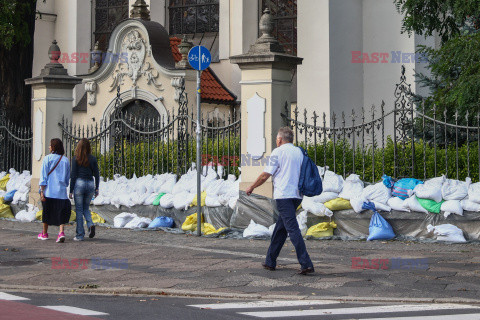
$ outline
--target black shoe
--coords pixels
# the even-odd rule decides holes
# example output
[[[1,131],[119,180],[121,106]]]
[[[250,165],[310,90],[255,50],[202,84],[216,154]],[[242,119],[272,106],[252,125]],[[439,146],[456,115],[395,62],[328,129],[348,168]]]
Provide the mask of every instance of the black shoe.
[[[275,267],[268,266],[267,264],[263,263],[262,264],[263,268],[270,271],[275,271]]]
[[[313,267],[308,267],[310,268],[302,269],[301,270],[298,274],[302,275],[306,275],[312,273],[316,272],[315,271]]]
[[[89,238],[94,238],[95,234],[95,226],[91,226],[89,229],[90,235],[89,233]]]

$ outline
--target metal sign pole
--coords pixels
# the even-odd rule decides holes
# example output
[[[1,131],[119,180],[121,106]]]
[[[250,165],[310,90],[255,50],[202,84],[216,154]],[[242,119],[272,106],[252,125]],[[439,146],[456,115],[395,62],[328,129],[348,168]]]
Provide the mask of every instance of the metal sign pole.
[[[201,125],[200,121],[201,103],[201,72],[199,69],[197,72],[197,117],[196,140],[196,144],[197,148],[196,157],[197,179],[197,236],[201,236],[201,224],[202,226],[201,219],[202,215],[201,208],[201,173],[202,169],[201,164]]]

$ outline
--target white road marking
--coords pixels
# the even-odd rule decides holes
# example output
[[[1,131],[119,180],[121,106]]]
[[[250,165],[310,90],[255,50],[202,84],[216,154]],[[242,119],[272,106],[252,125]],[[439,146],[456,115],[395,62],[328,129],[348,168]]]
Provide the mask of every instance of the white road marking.
[[[59,306],[42,306],[40,307],[49,309],[73,314],[89,316],[104,315],[110,315],[107,313],[99,312],[91,310],[80,308],[68,306],[61,305]]]
[[[479,320],[480,318],[480,313],[475,313],[477,314],[466,314],[450,315],[446,315],[424,316],[402,317],[397,317],[393,318],[389,317],[388,320]],[[361,319],[364,320],[385,320],[385,318],[370,318],[368,319]]]
[[[306,306],[317,305],[323,305],[336,304],[341,303],[336,301],[328,300],[299,300],[289,301],[287,300],[283,301],[260,301],[248,302],[232,303],[210,304],[193,305],[189,305],[189,307],[194,307],[204,309],[247,309],[260,308],[283,307]]]
[[[335,315],[344,315],[376,313],[390,313],[413,312],[423,311],[444,310],[480,309],[479,306],[464,305],[456,304],[420,304],[416,305],[397,305],[379,306],[359,307],[336,309],[299,310],[281,311],[251,312],[240,312],[240,314],[262,318],[298,317],[302,316]]]
[[[0,300],[16,301],[29,300],[31,300],[30,299],[13,295],[7,293],[1,292],[0,293]]]

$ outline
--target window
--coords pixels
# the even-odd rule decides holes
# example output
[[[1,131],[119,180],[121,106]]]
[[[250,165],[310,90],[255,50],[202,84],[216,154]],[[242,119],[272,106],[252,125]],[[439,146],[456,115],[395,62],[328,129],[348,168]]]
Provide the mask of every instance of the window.
[[[197,33],[218,32],[219,28],[219,0],[170,0],[169,7],[169,31],[170,35],[193,34]]]
[[[95,0],[94,37],[94,43],[98,41],[100,50],[106,51],[110,35],[114,28],[122,21],[129,17],[129,0]]]
[[[293,55],[297,55],[297,0],[262,0],[262,10],[259,12],[262,14],[264,8],[268,7],[269,8],[274,19],[274,36],[284,48],[286,52]]]

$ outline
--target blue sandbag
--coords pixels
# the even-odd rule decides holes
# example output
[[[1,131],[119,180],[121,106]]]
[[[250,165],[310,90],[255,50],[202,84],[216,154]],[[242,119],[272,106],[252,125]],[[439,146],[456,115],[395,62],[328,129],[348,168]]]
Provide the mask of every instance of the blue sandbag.
[[[392,190],[392,196],[395,196],[400,198],[404,200],[408,198],[409,197],[408,192],[409,190],[413,190],[418,184],[423,184],[423,181],[417,180],[419,179],[409,178],[404,178],[396,181]]]
[[[5,202],[9,202],[13,201],[14,194],[15,194],[17,190],[12,190],[5,194],[4,199]]]
[[[384,174],[382,177],[383,183],[386,187],[390,189],[394,187],[394,181],[391,177]]]
[[[375,213],[372,216],[369,227],[369,235],[366,241],[377,240],[388,240],[392,239],[396,236],[391,226],[377,211],[373,202],[366,202],[362,205],[363,209],[371,210]]]
[[[160,227],[167,228],[172,228],[174,225],[174,221],[172,218],[168,217],[161,216],[156,218],[149,224],[148,228],[162,228]]]

